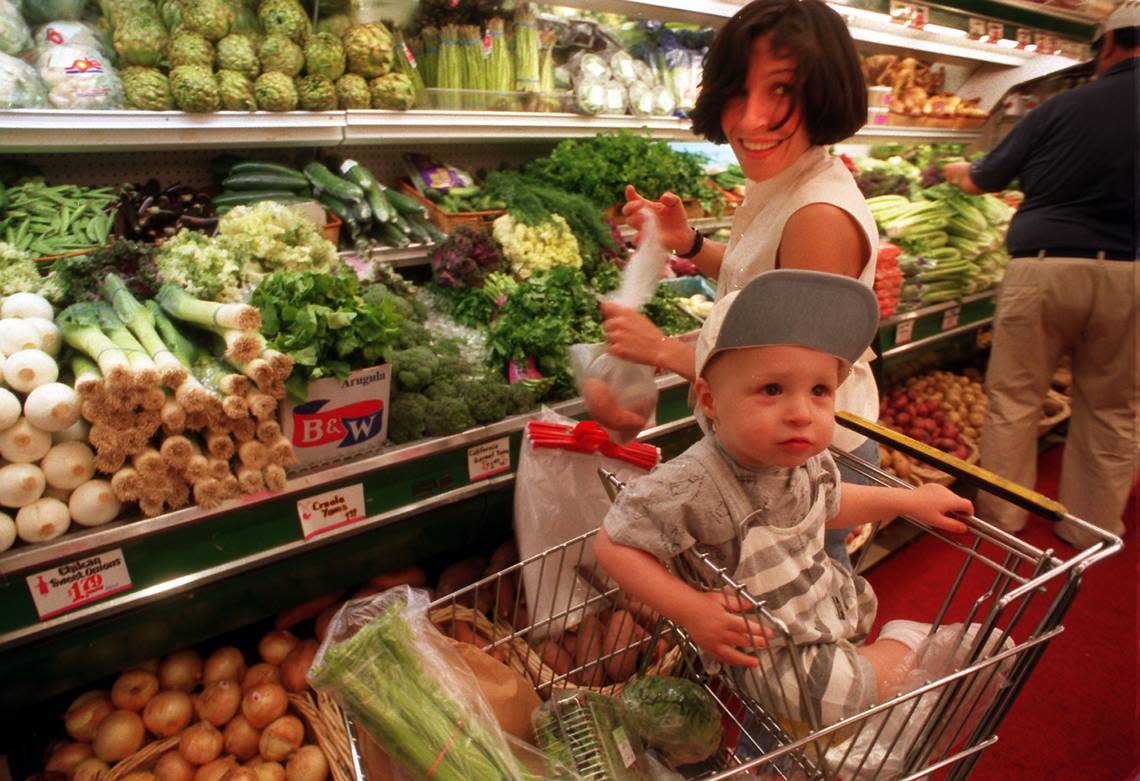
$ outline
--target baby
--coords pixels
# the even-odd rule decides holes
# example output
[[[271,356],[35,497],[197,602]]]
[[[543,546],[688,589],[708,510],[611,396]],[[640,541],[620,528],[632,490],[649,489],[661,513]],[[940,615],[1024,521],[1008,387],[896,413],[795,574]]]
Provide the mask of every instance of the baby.
[[[699,334],[696,352],[695,411],[707,435],[685,452],[625,488],[606,517],[594,544],[598,563],[624,590],[682,626],[700,648],[725,664],[754,669],[737,676],[751,695],[785,721],[828,725],[866,710],[900,685],[915,664],[915,652],[930,627],[905,620],[887,624],[874,644],[860,645],[874,621],[877,602],[869,583],[830,560],[824,548],[824,528],[847,528],[904,515],[938,529],[960,533],[966,526],[949,513],[972,513],[972,503],[935,484],[913,490],[843,484],[827,447],[835,427],[834,393],[877,329],[877,299],[863,284],[841,276],[809,271],[779,270],[763,274],[742,289],[719,300]],[[766,631],[731,592],[702,590],[674,574],[688,570],[680,556],[694,551],[708,556],[787,627],[787,635]],[[796,643],[803,677],[796,674],[787,640]]]

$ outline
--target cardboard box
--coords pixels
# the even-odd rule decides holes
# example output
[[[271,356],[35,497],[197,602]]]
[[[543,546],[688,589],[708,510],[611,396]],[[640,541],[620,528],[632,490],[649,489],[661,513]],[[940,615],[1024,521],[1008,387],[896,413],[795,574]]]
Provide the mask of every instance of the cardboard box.
[[[386,438],[391,380],[391,365],[385,364],[352,372],[347,379],[325,378],[308,383],[308,401],[297,405],[286,399],[281,406],[281,423],[284,434],[292,443],[297,462],[290,470],[295,470],[352,459],[382,448]]]

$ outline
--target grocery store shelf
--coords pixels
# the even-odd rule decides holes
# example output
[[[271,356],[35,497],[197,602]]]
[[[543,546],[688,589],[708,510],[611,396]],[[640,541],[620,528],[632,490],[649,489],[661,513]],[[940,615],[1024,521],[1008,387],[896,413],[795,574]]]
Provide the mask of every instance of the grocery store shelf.
[[[985,327],[993,321],[997,288],[963,297],[960,301],[942,303],[890,317],[881,323],[878,334],[880,356],[884,360],[890,360],[927,347],[938,342]]]
[[[193,114],[181,112],[62,110],[21,109],[0,111],[0,150],[7,152],[73,152],[150,150],[183,147],[199,148],[339,145],[344,139],[344,112],[220,112],[209,114]]]
[[[638,117],[622,115],[588,116],[568,113],[412,110],[408,111],[347,111],[344,140],[349,144],[414,142],[421,143],[449,143],[457,141],[504,142],[589,137],[608,130],[647,130],[656,138],[683,140],[693,140],[688,122],[673,118]]]

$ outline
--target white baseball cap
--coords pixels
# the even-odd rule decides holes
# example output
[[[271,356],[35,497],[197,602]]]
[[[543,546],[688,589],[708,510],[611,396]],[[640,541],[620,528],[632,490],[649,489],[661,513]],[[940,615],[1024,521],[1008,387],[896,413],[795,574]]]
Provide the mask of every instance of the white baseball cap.
[[[1098,28],[1094,40],[1099,40],[1109,31],[1123,28],[1140,27],[1140,0],[1124,0],[1117,7]]]

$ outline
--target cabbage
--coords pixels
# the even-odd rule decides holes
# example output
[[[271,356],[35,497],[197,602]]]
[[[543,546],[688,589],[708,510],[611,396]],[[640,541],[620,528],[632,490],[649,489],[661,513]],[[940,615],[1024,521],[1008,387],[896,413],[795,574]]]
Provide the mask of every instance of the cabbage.
[[[713,755],[719,748],[722,738],[721,713],[715,700],[703,687],[689,680],[675,677],[660,677],[647,676],[638,679],[624,688],[619,698],[625,716],[634,730],[646,743],[662,752],[674,767],[702,761]]]
[[[23,61],[5,54],[0,54],[0,109],[41,108],[47,104],[47,90],[33,67]]]
[[[30,30],[20,14],[19,7],[8,0],[0,0],[0,53],[11,55],[19,55],[31,48],[32,44]]]

